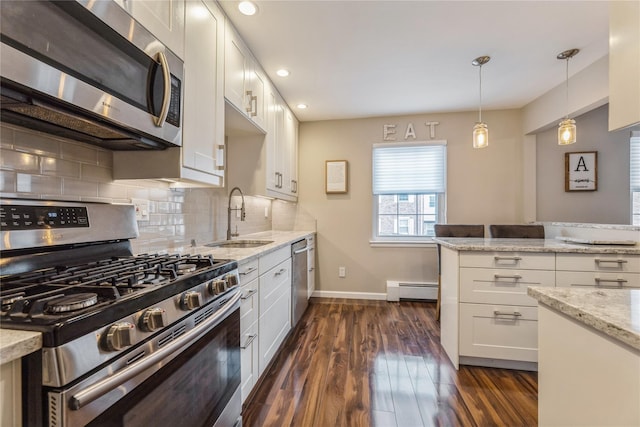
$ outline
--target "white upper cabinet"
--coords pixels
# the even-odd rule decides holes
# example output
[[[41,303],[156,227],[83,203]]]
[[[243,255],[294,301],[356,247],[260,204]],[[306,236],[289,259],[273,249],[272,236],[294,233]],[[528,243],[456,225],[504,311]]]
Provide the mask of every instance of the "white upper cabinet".
[[[181,146],[160,151],[146,152],[114,152],[114,179],[168,179],[177,181],[182,186],[223,186],[225,170],[224,165],[224,85],[223,81],[224,65],[224,16],[213,0],[187,0],[185,12],[185,62],[184,99],[182,121],[183,138]]]
[[[261,129],[265,130],[265,89],[266,77],[262,71],[260,66],[230,23],[226,27],[225,38],[225,96],[229,103],[235,107],[241,114],[249,119]]]
[[[609,130],[612,131],[640,123],[640,3],[636,1],[611,1],[609,5],[609,20],[610,26],[609,49]]]
[[[184,57],[185,0],[116,0],[114,1],[127,11],[130,15],[163,43],[174,53],[183,60]]]

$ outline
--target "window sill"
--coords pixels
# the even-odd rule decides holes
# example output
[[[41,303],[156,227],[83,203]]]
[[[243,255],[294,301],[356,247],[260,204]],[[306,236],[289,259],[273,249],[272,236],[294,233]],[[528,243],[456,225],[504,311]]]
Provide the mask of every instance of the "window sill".
[[[394,241],[390,241],[370,240],[370,247],[375,248],[381,248],[400,247],[405,248],[434,247],[434,248],[438,245],[430,239],[429,240],[417,241],[402,241],[398,240]]]

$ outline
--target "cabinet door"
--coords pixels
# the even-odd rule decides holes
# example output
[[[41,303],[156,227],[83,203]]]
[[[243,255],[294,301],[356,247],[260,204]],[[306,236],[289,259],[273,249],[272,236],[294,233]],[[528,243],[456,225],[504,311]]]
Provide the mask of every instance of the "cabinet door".
[[[246,90],[247,114],[251,120],[263,129],[266,129],[265,108],[265,87],[266,77],[262,72],[259,66],[255,61],[251,61],[248,70],[249,77],[247,92]]]
[[[225,37],[224,70],[225,75],[224,92],[226,99],[238,109],[241,113],[246,114],[246,108],[245,101],[247,84],[246,80],[247,74],[247,50],[242,41],[229,22],[227,22]]]
[[[224,178],[224,103],[223,92],[224,18],[214,3],[210,0],[204,1],[188,1],[186,19],[185,94],[183,140],[182,152],[183,166]]]
[[[259,373],[258,323],[254,321],[247,330],[241,333],[241,387],[242,401],[244,402],[247,396],[249,395],[257,381]]]
[[[285,106],[284,107],[285,111],[284,118],[285,153],[282,153],[286,156],[284,160],[285,164],[286,174],[288,176],[287,185],[285,189],[287,193],[297,198],[298,185],[297,166],[298,161],[297,157],[298,153],[297,140],[297,120],[291,111]]]
[[[279,175],[277,168],[276,159],[278,154],[277,139],[277,121],[276,117],[277,105],[277,96],[275,91],[270,85],[267,90],[266,112],[267,132],[265,139],[266,149],[265,148],[266,164],[266,182],[265,184],[266,190],[273,191],[278,191]]]
[[[259,320],[258,333],[260,357],[259,364],[259,372],[262,374],[276,353],[287,334],[290,329],[291,313],[291,286],[281,289],[272,305]]]
[[[124,8],[133,18],[141,24],[179,57],[185,59],[184,45],[185,7],[185,0],[167,0],[163,1],[151,0],[115,0],[117,4]]]

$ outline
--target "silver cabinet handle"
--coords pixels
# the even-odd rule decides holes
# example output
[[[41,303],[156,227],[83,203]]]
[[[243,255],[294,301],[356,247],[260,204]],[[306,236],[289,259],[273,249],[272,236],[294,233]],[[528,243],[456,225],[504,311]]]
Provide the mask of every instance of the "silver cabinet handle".
[[[629,262],[627,260],[617,259],[600,259],[596,258],[595,261],[597,264],[606,263],[615,263],[619,265],[622,264]]]
[[[296,255],[301,253],[309,251],[308,250],[306,246],[304,248],[294,251],[293,254]]]
[[[257,336],[257,334],[249,334],[247,340],[244,345],[241,346],[241,349],[245,349],[248,348],[255,339]]]
[[[249,106],[245,108],[246,112],[251,114],[253,113],[252,104],[252,98],[253,100],[252,92],[251,90],[247,90],[245,93],[248,98],[249,96]]]
[[[164,53],[162,52],[157,52],[156,58],[160,63],[162,69],[164,86],[163,84],[163,101],[161,110],[159,116],[154,117],[154,122],[157,127],[162,127],[167,117],[169,109],[170,104],[171,92],[171,83],[170,72],[168,62]]]
[[[256,293],[257,293],[257,289],[251,289],[247,292],[248,293],[244,295],[240,298],[243,300],[249,299],[250,297]]]
[[[497,279],[511,279],[518,280],[522,278],[522,276],[518,274],[510,275],[508,275],[494,274],[494,278]]]
[[[227,313],[237,308],[236,304],[240,299],[240,293],[236,293],[229,301],[225,302],[223,307],[212,316],[201,323],[198,327],[191,330],[147,357],[106,378],[101,380],[78,392],[70,398],[69,404],[72,410],[78,410],[123,384],[154,365],[163,361],[163,359],[195,342],[205,333],[226,317]]]
[[[251,267],[246,270],[242,272],[238,273],[241,275],[247,275],[257,270],[257,268],[255,267]]]
[[[494,316],[507,316],[520,317],[523,315],[519,312],[515,311],[511,313],[502,312],[497,310],[494,310]]]
[[[278,276],[286,272],[288,270],[284,268],[281,268],[281,269],[276,272],[275,271],[275,276]]]
[[[250,107],[251,113],[251,117],[253,117],[257,116],[257,95],[255,96],[251,96],[251,102]]]
[[[512,261],[517,262],[521,260],[523,258],[516,256],[494,256],[494,259],[496,262],[501,261]]]
[[[600,284],[603,283],[617,283],[617,287],[623,287],[626,282],[627,284],[628,280],[619,278],[613,279],[609,279],[595,278],[596,286],[600,287],[604,287]]]

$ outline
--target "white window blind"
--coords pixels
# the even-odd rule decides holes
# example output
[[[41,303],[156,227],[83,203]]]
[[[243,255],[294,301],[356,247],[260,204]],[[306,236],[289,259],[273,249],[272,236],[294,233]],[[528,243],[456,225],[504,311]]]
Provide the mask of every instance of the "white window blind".
[[[388,194],[413,193],[444,193],[446,188],[446,148],[445,143],[418,143],[406,144],[387,143],[373,145],[373,194],[379,195]]]
[[[630,140],[630,188],[632,192],[640,192],[640,135],[636,135],[635,131]]]

